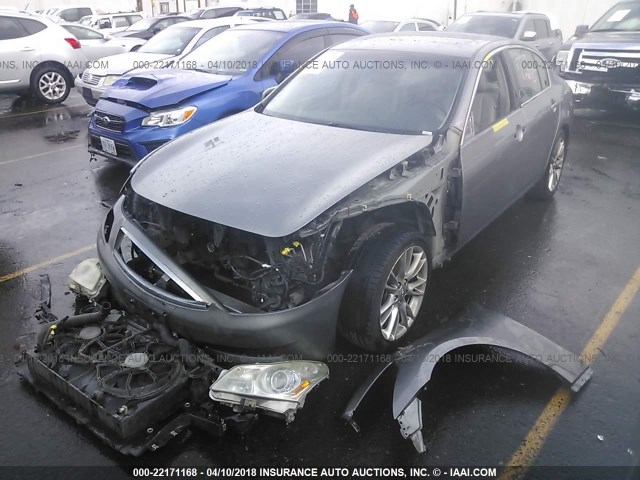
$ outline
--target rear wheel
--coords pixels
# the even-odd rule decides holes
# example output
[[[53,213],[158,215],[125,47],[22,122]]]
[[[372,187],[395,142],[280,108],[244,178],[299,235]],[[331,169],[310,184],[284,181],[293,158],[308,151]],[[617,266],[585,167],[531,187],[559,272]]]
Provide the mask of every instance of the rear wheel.
[[[369,351],[382,352],[396,348],[401,340],[413,326],[423,302],[430,273],[430,261],[427,244],[423,236],[417,231],[403,227],[386,230],[363,247],[357,261],[346,293],[340,328],[341,332],[350,342]]]
[[[548,163],[542,176],[538,182],[531,190],[531,196],[538,199],[547,200],[552,198],[558,187],[562,173],[566,157],[567,149],[567,138],[565,133],[561,131],[556,138]]]
[[[63,102],[68,96],[72,86],[67,73],[62,67],[55,65],[44,65],[37,68],[33,75],[33,79],[31,87],[33,94],[40,100],[48,104],[57,104]]]

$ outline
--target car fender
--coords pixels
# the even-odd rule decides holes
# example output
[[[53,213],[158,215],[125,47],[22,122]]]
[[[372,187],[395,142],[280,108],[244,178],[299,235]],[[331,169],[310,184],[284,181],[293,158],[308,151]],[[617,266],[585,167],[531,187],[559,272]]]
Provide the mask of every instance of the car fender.
[[[593,371],[581,358],[540,334],[512,319],[498,313],[490,311],[474,303],[469,306],[451,321],[419,340],[398,351],[386,362],[379,364],[353,395],[343,414],[343,418],[359,432],[359,428],[353,418],[355,411],[372,386],[393,363],[398,367],[393,396],[393,416],[399,423],[403,437],[411,439],[418,452],[424,452],[425,448],[422,436],[422,419],[421,404],[418,394],[428,383],[437,362],[447,354],[459,348],[474,345],[482,345],[502,348],[523,354],[545,366],[571,387],[572,391],[577,392],[592,376]]]

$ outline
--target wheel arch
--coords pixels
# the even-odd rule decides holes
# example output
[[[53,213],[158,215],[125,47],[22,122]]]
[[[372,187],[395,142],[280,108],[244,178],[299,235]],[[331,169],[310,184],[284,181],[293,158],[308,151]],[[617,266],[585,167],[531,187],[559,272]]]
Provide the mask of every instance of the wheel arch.
[[[57,61],[52,60],[48,60],[40,63],[34,67],[30,75],[30,88],[34,87],[34,81],[35,77],[39,71],[48,66],[54,66],[60,68],[64,72],[66,79],[70,84],[70,88],[74,88],[74,79],[73,75],[69,69],[62,63]]]

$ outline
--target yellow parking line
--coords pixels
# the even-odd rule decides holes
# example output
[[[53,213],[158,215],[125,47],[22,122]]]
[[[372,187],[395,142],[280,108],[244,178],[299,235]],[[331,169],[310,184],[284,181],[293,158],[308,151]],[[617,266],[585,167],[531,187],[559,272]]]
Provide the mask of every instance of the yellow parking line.
[[[546,439],[557,421],[569,404],[570,392],[568,388],[560,388],[548,403],[523,441],[508,463],[507,467],[519,467],[506,470],[500,475],[499,480],[514,480],[522,478],[537,456],[543,446]],[[606,315],[593,335],[582,350],[581,357],[587,361],[593,359],[606,342],[630,304],[640,288],[640,266],[629,281]]]
[[[17,278],[21,276],[64,260],[89,251],[95,249],[96,245],[95,244],[91,244],[78,249],[31,266],[0,277],[0,283],[2,283]]]
[[[41,113],[53,111],[64,108],[72,108],[79,107],[85,105],[91,109],[90,105],[86,104],[79,104],[75,105],[62,105],[58,107],[54,107],[52,108],[33,111],[20,113],[9,115],[4,116],[0,114],[0,120],[8,118],[13,118],[21,116],[31,115]]]
[[[5,165],[17,162],[31,159],[53,154],[60,152],[69,150],[83,147],[86,148],[85,143],[80,145],[74,145],[54,150],[28,156],[22,157],[15,159],[4,161],[0,161],[0,165]]]

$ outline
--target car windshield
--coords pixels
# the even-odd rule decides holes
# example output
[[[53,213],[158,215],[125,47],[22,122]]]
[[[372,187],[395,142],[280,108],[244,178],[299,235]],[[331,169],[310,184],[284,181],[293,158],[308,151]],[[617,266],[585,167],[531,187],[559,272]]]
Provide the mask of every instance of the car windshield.
[[[395,28],[399,25],[399,22],[389,21],[367,21],[360,24],[360,26],[371,33],[378,33],[393,32]]]
[[[448,26],[446,30],[449,31],[491,35],[502,37],[511,38],[515,36],[520,20],[519,18],[506,16],[476,15],[468,15],[460,18]]]
[[[159,54],[178,55],[182,53],[188,44],[200,30],[198,27],[177,26],[168,28],[154,36],[150,40],[140,47],[139,52]]]
[[[284,34],[283,32],[260,30],[249,30],[231,29],[222,33],[208,41],[183,58],[184,63],[195,62],[198,70],[208,71],[212,73],[229,74],[241,74],[254,67],[260,65],[265,54]]]
[[[454,68],[454,64],[460,64],[461,59],[403,53],[400,57],[397,52],[350,51],[330,50],[310,62],[273,97],[262,110],[264,114],[303,122],[369,131],[417,135],[436,131],[442,128],[449,115],[466,71],[464,68]]]
[[[153,25],[156,20],[157,19],[151,18],[144,18],[129,26],[126,30],[129,31],[143,31],[148,29]]]
[[[624,2],[615,6],[611,9],[592,26],[591,31],[640,31],[640,2]]]

